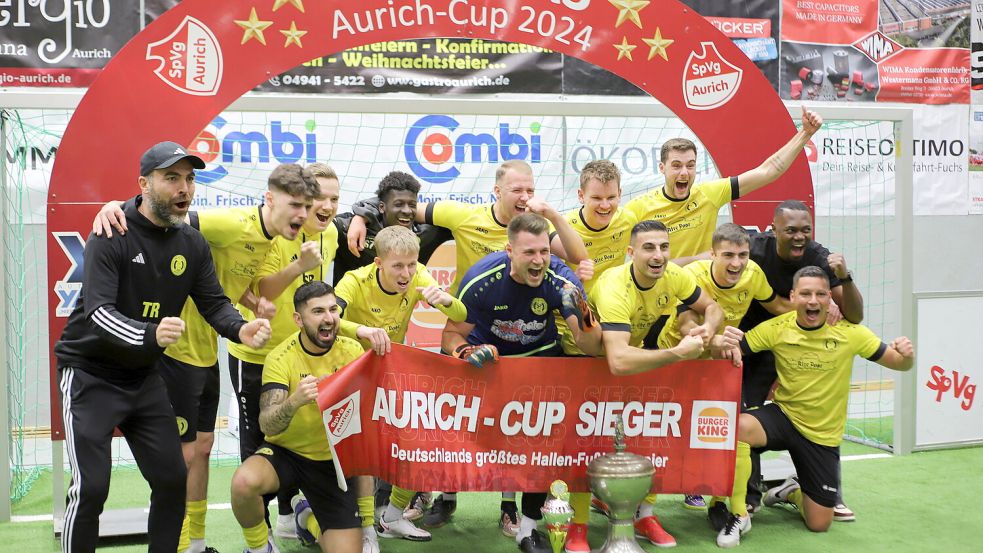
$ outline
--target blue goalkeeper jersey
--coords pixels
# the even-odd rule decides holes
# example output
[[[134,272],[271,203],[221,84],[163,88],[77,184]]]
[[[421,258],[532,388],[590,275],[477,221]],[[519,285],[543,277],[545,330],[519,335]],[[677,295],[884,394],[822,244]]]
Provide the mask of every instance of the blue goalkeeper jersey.
[[[495,252],[481,259],[466,272],[461,282],[459,297],[468,309],[467,322],[475,325],[467,339],[470,344],[494,344],[502,356],[538,356],[562,354],[554,314],[557,310],[565,318],[575,314],[562,306],[562,288],[567,285],[577,286],[583,294],[583,285],[562,260],[554,255],[540,285],[533,287],[518,283],[510,277],[511,263],[506,252]]]

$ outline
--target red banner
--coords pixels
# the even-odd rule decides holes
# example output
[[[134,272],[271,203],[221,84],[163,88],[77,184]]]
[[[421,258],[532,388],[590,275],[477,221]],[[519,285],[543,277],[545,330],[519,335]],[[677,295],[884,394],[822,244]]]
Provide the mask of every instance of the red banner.
[[[372,474],[409,489],[471,491],[544,491],[553,479],[564,479],[573,491],[588,491],[587,466],[595,456],[613,451],[615,416],[623,414],[627,451],[650,457],[656,469],[651,489],[658,492],[730,495],[732,484],[741,372],[725,361],[691,361],[670,365],[648,373],[625,377],[611,376],[604,358],[505,358],[480,370],[454,358],[395,344],[392,353],[381,358],[370,352],[321,383],[318,400],[339,471],[346,476]]]

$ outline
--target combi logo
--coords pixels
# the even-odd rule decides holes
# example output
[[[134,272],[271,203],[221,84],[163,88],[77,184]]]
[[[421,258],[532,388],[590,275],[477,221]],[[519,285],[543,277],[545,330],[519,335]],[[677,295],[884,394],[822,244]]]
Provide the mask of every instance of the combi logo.
[[[520,159],[535,164],[541,162],[541,123],[530,124],[529,134],[521,134],[508,123],[500,123],[495,132],[456,132],[460,126],[459,121],[448,115],[426,115],[411,125],[404,140],[404,156],[413,173],[425,182],[436,183],[448,182],[460,176],[459,165],[467,163],[496,163],[507,160]]]
[[[196,172],[196,181],[205,184],[213,183],[227,176],[229,171],[222,164],[237,163],[247,164],[260,163],[270,163],[272,159],[277,163],[313,163],[317,161],[317,136],[314,132],[316,125],[313,120],[306,121],[303,132],[295,128],[288,128],[281,120],[270,120],[265,126],[263,132],[225,129],[229,122],[219,116],[194,139],[188,150],[202,158],[208,164],[217,163],[216,166]]]
[[[736,428],[737,406],[735,402],[698,400],[693,402],[690,438],[690,449],[734,449],[736,442]]]

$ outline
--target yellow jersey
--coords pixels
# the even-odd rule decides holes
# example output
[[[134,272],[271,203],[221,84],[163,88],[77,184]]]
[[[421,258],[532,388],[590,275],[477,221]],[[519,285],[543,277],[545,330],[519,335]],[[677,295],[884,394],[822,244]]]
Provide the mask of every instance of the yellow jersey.
[[[590,302],[594,305],[604,331],[619,331],[630,332],[629,346],[655,348],[659,334],[680,301],[689,306],[699,299],[701,291],[691,274],[671,262],[666,264],[663,274],[650,289],[640,287],[634,277],[632,263],[610,269],[601,276],[589,295]]]
[[[814,443],[834,447],[841,443],[846,421],[850,381],[854,355],[859,355],[873,361],[880,359],[887,347],[868,327],[843,320],[835,325],[824,324],[816,329],[804,329],[797,324],[797,312],[793,311],[763,322],[746,334],[742,348],[754,352],[770,350],[775,354],[778,384],[774,397],[774,401],[802,435]]]
[[[272,331],[271,338],[263,348],[257,350],[241,344],[228,343],[228,351],[238,359],[255,364],[263,364],[265,357],[281,342],[299,329],[293,319],[294,308],[293,303],[294,293],[302,284],[316,280],[324,281],[326,276],[330,277],[329,271],[338,247],[338,229],[332,223],[325,231],[311,235],[301,231],[295,240],[288,240],[281,236],[276,237],[258,273],[254,283],[263,278],[278,273],[299,258],[302,244],[309,241],[319,242],[323,261],[321,265],[303,274],[288,285],[280,295],[272,300],[276,308],[276,313],[270,322]],[[236,306],[246,320],[252,320],[256,317],[252,311],[240,305]]]
[[[682,269],[692,274],[698,286],[720,306],[724,313],[724,321],[717,334],[722,333],[723,327],[728,326],[737,327],[750,307],[752,298],[761,302],[767,302],[774,298],[775,294],[761,268],[754,260],[749,260],[744,272],[737,283],[729,287],[720,286],[712,276],[712,260],[700,260],[687,265]],[[659,343],[660,349],[667,349],[678,344],[682,338],[678,318],[679,308],[671,314]],[[709,358],[709,351],[705,351],[705,358]]]
[[[628,202],[624,209],[634,214],[639,221],[654,219],[663,222],[669,231],[670,247],[673,257],[687,257],[696,255],[710,250],[713,232],[716,227],[717,215],[720,207],[739,197],[738,177],[731,177],[694,185],[686,199],[672,199],[665,195],[664,187],[653,190]]]
[[[384,290],[380,284],[377,265],[372,264],[347,272],[338,283],[336,290],[337,299],[343,310],[343,320],[371,327],[383,328],[393,342],[403,343],[413,310],[418,302],[426,300],[418,288],[437,284],[424,263],[417,263],[417,269],[409,285],[406,293],[401,294]],[[435,306],[452,320],[460,322],[467,318],[467,310],[463,303],[455,297],[449,307]],[[366,340],[361,343],[366,348],[371,346]]]
[[[331,375],[362,355],[363,350],[357,341],[338,335],[331,349],[323,354],[312,354],[304,348],[298,332],[282,342],[271,351],[264,365],[262,376],[262,390],[279,389],[287,390],[288,395],[295,393],[301,379],[310,375],[320,378]],[[279,434],[266,436],[266,441],[284,448],[312,460],[320,461],[332,458],[321,413],[316,403],[312,402],[304,405],[297,410],[286,429]]]
[[[196,218],[199,230],[209,243],[218,278],[226,295],[233,303],[237,302],[256,276],[271,246],[273,238],[264,226],[261,215],[262,206],[250,207],[212,209],[193,213],[192,224]],[[202,367],[210,367],[217,363],[218,337],[213,328],[202,318],[190,297],[183,307],[180,317],[185,323],[185,330],[178,342],[165,349],[165,355],[187,364]]]
[[[633,214],[623,209],[616,210],[610,223],[604,229],[593,229],[583,220],[583,207],[567,212],[564,216],[583,241],[589,256],[594,261],[594,276],[583,283],[585,290],[589,293],[597,279],[607,270],[625,263],[632,229],[638,221]],[[556,320],[564,352],[569,355],[585,355],[577,346],[566,321],[558,314]],[[578,268],[576,264],[566,263],[575,273]]]
[[[507,242],[507,225],[498,221],[494,215],[493,204],[473,205],[451,200],[444,200],[428,204],[426,214],[426,223],[443,227],[450,230],[454,238],[456,246],[456,271],[454,279],[448,291],[455,296],[465,271],[489,253],[504,250]]]

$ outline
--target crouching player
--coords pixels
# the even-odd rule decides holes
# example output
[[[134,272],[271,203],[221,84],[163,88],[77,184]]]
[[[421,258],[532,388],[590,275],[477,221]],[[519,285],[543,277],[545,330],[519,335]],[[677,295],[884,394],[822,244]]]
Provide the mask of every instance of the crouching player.
[[[364,351],[356,340],[337,336],[340,319],[340,310],[332,286],[320,281],[312,281],[301,286],[294,294],[294,320],[301,331],[280,344],[268,355],[263,369],[259,424],[266,440],[235,472],[231,486],[233,512],[242,529],[249,553],[273,553],[277,550],[269,536],[264,517],[263,496],[276,493],[281,487],[300,487],[311,509],[298,509],[298,515],[312,513],[319,529],[316,534],[322,552],[341,553],[360,553],[362,545],[361,522],[358,515],[353,479],[349,479],[347,493],[339,488],[320,411],[316,403],[318,381],[331,375],[361,355]]]
[[[425,265],[418,262],[421,246],[420,240],[412,230],[398,225],[384,227],[375,236],[374,247],[377,254],[373,263],[346,273],[338,283],[336,291],[343,318],[366,327],[383,328],[392,342],[403,343],[413,310],[418,302],[425,301],[445,314],[451,320],[463,323],[468,313],[462,302],[439,288]],[[413,491],[393,486],[387,507],[378,521],[378,535],[387,538],[401,538],[413,541],[430,541],[432,535],[403,517],[403,512],[413,497]],[[358,500],[364,519],[373,513],[373,499],[370,487],[363,487]],[[372,553],[379,550],[377,544],[366,543],[362,553]],[[375,532],[369,527],[364,530],[368,541],[375,540]],[[372,345],[364,341],[362,345]]]
[[[719,547],[734,547],[751,527],[745,499],[751,468],[750,450],[789,450],[798,475],[767,492],[763,501],[768,506],[786,503],[795,504],[811,532],[825,532],[831,524],[837,493],[839,451],[846,420],[850,378],[854,355],[860,355],[891,370],[906,371],[913,367],[914,355],[912,343],[907,337],[900,337],[885,345],[869,328],[843,320],[834,327],[826,323],[831,295],[828,275],[818,267],[806,266],[794,274],[791,301],[795,310],[762,323],[744,335],[734,327],[726,327],[724,335],[731,346],[740,348],[742,354],[771,350],[775,356],[779,383],[772,403],[740,415],[734,488],[730,501],[731,516],[716,538]]]

